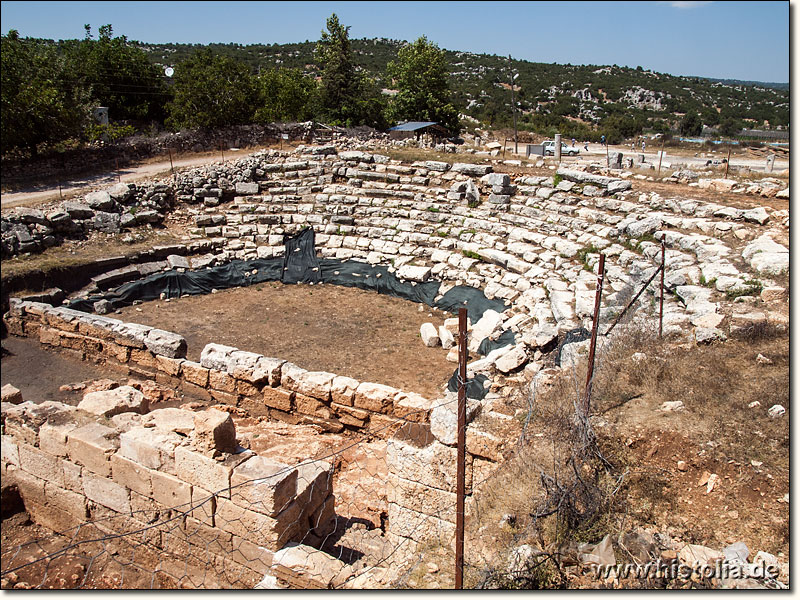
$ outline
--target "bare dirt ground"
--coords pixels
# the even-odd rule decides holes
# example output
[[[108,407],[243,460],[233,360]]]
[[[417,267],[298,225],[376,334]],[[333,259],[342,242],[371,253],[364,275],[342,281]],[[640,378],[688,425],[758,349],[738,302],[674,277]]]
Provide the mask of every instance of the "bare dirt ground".
[[[426,348],[419,337],[420,324],[431,321],[438,327],[450,315],[427,307],[421,313],[417,304],[363,290],[327,285],[287,285],[271,282],[251,287],[222,291],[216,294],[145,303],[123,309],[115,318],[154,326],[181,334],[187,339],[189,358],[198,362],[203,346],[212,342],[291,361],[308,370],[322,370],[352,377],[362,381],[381,383],[434,398],[438,397],[456,365],[445,360],[446,352],[441,348]]]

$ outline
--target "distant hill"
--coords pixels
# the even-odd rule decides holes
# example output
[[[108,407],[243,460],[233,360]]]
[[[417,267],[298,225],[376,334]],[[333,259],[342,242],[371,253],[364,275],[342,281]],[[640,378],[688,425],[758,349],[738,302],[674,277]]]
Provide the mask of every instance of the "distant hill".
[[[493,126],[509,125],[511,118],[510,67],[519,73],[515,89],[519,110],[520,126],[541,129],[551,123],[562,130],[569,122],[582,133],[580,127],[590,128],[610,118],[617,118],[623,128],[625,122],[642,121],[651,129],[673,127],[685,113],[692,111],[700,114],[705,125],[713,127],[728,119],[744,127],[761,128],[767,122],[772,127],[789,125],[789,85],[679,76],[613,65],[565,65],[531,62],[492,55],[446,50],[451,67],[451,87],[455,103],[463,113]],[[229,44],[210,44],[206,46],[214,51],[246,62],[254,71],[278,67],[297,68],[310,75],[317,73],[313,55],[315,40],[300,43],[251,45]],[[378,38],[351,40],[358,64],[383,87],[391,89],[393,83],[385,77],[387,63],[395,58],[404,41]],[[174,66],[203,45],[196,44],[139,44],[155,63]]]
[[[783,83],[775,82],[750,81],[731,79],[724,79],[704,78],[710,80],[708,81],[723,83],[727,85],[740,85],[765,88],[771,88],[781,90],[790,90],[790,82]]]

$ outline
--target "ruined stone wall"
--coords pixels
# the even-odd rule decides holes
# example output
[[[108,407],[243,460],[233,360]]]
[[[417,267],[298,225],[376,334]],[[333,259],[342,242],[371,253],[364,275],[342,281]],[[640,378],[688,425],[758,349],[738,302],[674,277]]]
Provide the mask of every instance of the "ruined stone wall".
[[[3,318],[10,334],[36,338],[44,345],[73,352],[81,359],[98,359],[113,367],[123,368],[130,374],[178,386],[191,395],[222,403],[245,408],[252,414],[291,423],[315,423],[331,431],[340,431],[346,428],[370,431],[381,437],[390,437],[397,428],[397,418],[413,422],[426,422],[434,402],[417,394],[380,384],[365,382],[327,372],[310,372],[286,360],[268,357],[222,345],[210,344],[203,349],[200,363],[186,359],[187,344],[183,336],[155,328],[41,303],[10,299],[10,312]]]
[[[301,542],[309,536],[329,534],[334,512],[330,464],[323,461],[308,462],[294,467],[261,457],[237,445],[231,415],[213,409],[197,413],[171,408],[149,411],[139,391],[125,386],[111,391],[88,393],[77,408],[57,402],[2,404],[2,474],[4,487],[15,483],[33,520],[78,541],[121,535],[128,559],[146,565],[154,556],[159,569],[179,579],[192,572],[207,585],[253,585],[271,571],[273,553],[291,542]],[[85,536],[77,534],[80,525]],[[89,545],[88,553],[98,551]]]

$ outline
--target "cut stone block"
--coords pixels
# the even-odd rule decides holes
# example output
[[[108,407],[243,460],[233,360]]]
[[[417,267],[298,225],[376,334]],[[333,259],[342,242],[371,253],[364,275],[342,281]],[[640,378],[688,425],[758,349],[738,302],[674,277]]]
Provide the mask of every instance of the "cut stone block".
[[[67,447],[70,460],[85,467],[90,471],[104,477],[111,476],[110,457],[120,445],[119,433],[114,429],[95,423],[90,423],[71,431],[67,435]]]
[[[194,431],[192,437],[193,443],[199,448],[206,451],[215,450],[228,453],[234,453],[238,447],[235,428],[231,414],[213,409],[194,414]]]
[[[115,389],[92,392],[86,394],[78,405],[78,409],[85,411],[98,416],[111,417],[126,412],[135,412],[141,414],[148,412],[149,408],[149,402],[142,392],[130,386],[121,386]]]
[[[236,467],[233,471],[230,482],[231,486],[231,498],[234,503],[269,516],[275,516],[287,507],[295,498],[298,482],[298,471],[288,465],[259,456],[255,456]]]

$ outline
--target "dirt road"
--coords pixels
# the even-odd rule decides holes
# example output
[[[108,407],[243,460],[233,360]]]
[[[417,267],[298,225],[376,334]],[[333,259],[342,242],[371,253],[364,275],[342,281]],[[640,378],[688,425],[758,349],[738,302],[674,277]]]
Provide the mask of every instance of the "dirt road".
[[[160,157],[154,161],[125,168],[120,171],[72,179],[66,186],[58,187],[42,187],[36,186],[19,192],[9,193],[3,193],[0,197],[0,204],[3,209],[21,206],[32,206],[57,201],[60,197],[69,198],[80,195],[97,188],[106,187],[118,182],[134,182],[155,177],[159,175],[169,175],[171,168],[170,160]],[[222,161],[219,153],[205,153],[180,159],[173,159],[172,164],[176,170],[182,168],[193,167]],[[234,160],[246,154],[257,151],[249,148],[247,151],[226,151],[225,161]]]

